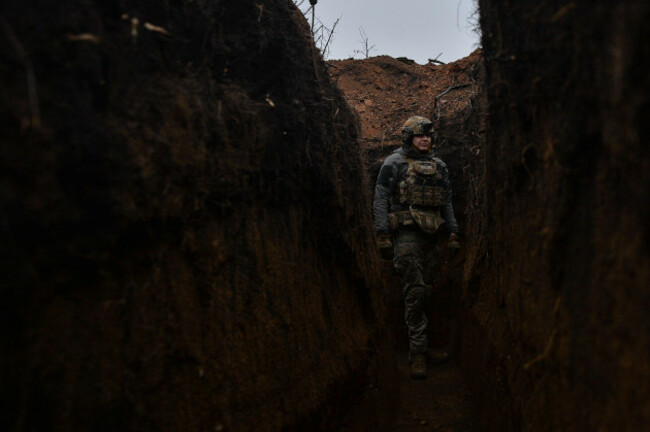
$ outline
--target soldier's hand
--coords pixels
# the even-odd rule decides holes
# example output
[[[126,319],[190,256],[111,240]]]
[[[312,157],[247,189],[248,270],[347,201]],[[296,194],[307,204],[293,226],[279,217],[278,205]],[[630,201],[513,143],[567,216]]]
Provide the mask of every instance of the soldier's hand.
[[[460,241],[456,233],[452,233],[449,238],[447,245],[448,259],[451,260],[456,256],[460,249],[461,248]]]
[[[380,255],[383,259],[390,260],[393,258],[393,245],[389,234],[383,233],[379,233],[377,236],[377,245],[379,249]]]

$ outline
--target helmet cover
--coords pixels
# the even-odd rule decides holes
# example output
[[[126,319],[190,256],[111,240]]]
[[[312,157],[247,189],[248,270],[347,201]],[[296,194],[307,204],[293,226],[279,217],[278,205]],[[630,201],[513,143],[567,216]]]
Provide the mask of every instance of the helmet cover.
[[[402,127],[401,131],[403,144],[407,145],[411,144],[412,137],[415,135],[427,135],[432,136],[434,131],[433,130],[433,123],[428,119],[424,117],[420,116],[412,116],[406,121]]]

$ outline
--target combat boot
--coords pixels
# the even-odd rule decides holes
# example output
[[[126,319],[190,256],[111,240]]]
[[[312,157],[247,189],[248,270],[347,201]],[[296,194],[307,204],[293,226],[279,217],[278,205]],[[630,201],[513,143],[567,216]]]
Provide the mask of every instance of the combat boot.
[[[425,379],[427,376],[426,355],[423,353],[419,353],[417,354],[413,354],[411,359],[410,372],[412,378],[417,379]]]

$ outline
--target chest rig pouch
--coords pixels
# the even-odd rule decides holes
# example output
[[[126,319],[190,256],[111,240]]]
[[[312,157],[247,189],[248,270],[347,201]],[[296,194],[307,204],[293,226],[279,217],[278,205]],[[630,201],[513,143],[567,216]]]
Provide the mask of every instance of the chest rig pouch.
[[[401,219],[410,219],[421,228],[424,232],[431,233],[435,233],[444,222],[440,214],[440,209],[445,203],[444,189],[438,185],[443,176],[438,172],[436,164],[433,160],[414,160],[408,159],[408,169],[404,180],[399,183],[399,203],[409,207],[408,214],[401,215]],[[409,223],[402,223],[406,225]]]

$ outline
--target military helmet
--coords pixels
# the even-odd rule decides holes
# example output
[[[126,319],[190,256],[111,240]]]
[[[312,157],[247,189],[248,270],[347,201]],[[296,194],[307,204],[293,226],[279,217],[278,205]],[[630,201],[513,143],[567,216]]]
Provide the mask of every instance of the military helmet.
[[[402,127],[401,133],[402,137],[402,141],[404,145],[410,145],[413,135],[433,135],[433,123],[428,119],[424,117],[420,116],[412,116],[406,121]]]

